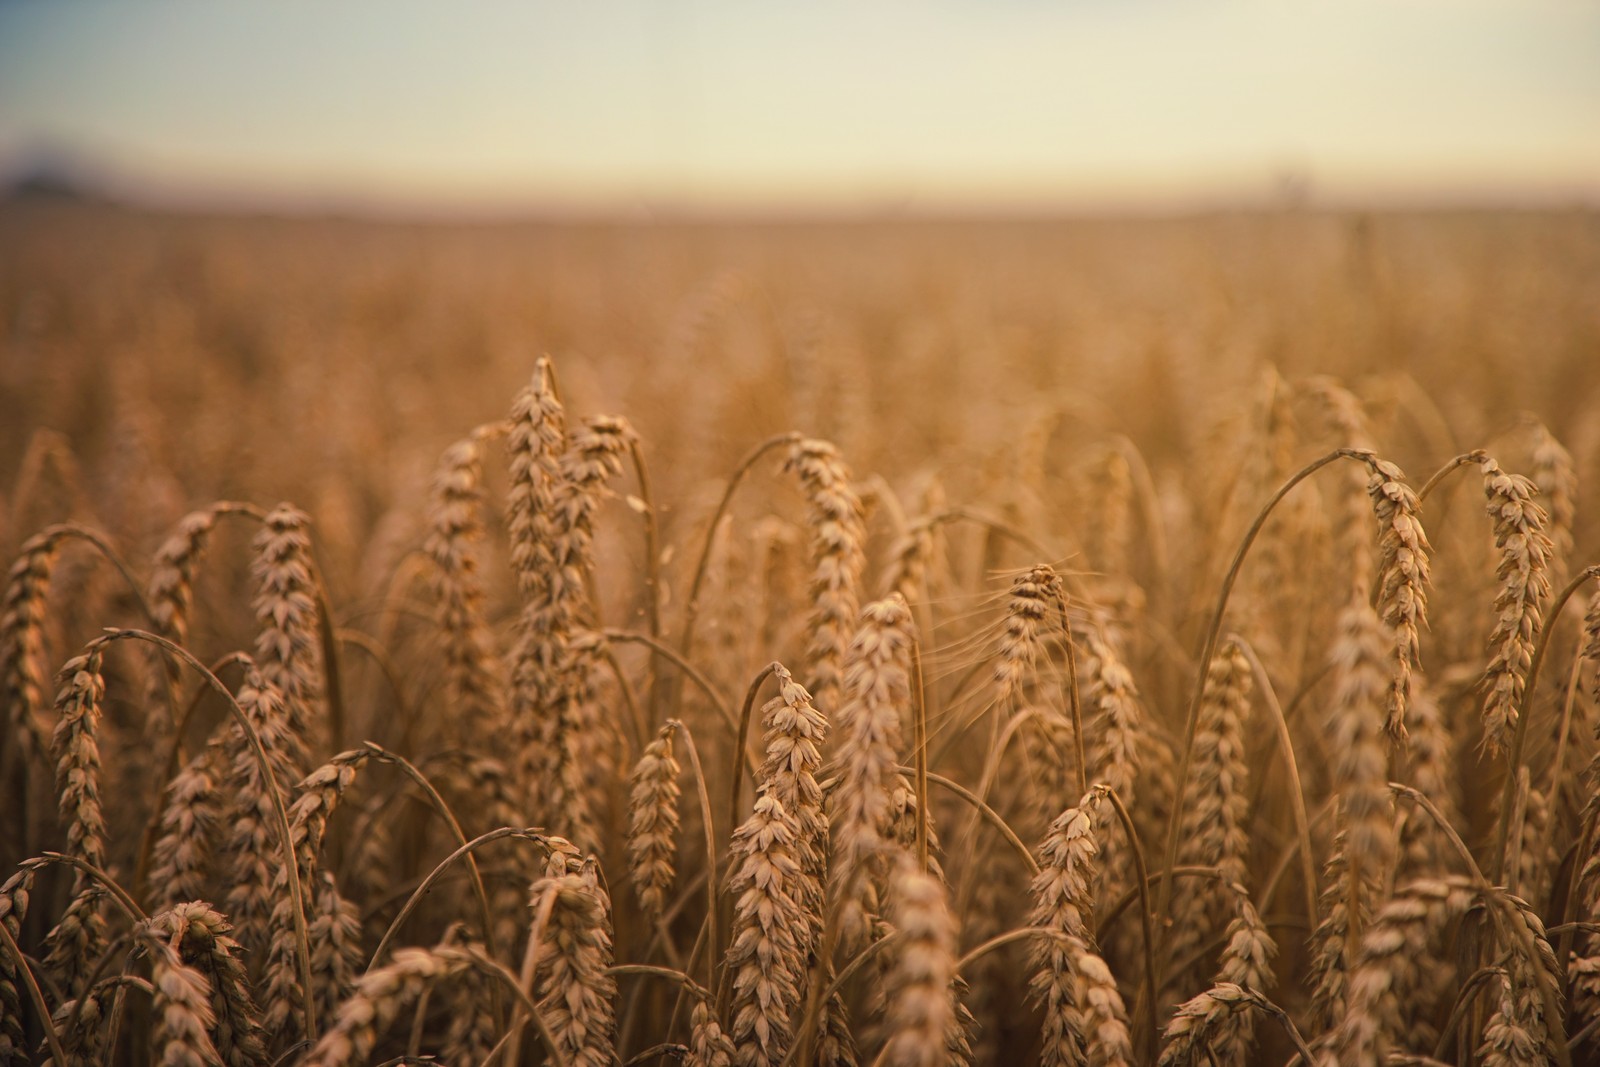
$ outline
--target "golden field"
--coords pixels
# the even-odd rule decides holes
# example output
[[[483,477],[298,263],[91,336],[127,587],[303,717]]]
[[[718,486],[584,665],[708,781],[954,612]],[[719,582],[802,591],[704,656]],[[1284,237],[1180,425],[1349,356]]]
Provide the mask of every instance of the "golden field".
[[[1590,770],[1599,725],[1600,219],[1592,213],[1223,213],[1159,219],[464,223],[160,215],[86,203],[0,205],[0,538],[10,570],[0,614],[0,1063],[93,1063],[1012,1064],[1580,1064],[1600,1058],[1600,783]]]

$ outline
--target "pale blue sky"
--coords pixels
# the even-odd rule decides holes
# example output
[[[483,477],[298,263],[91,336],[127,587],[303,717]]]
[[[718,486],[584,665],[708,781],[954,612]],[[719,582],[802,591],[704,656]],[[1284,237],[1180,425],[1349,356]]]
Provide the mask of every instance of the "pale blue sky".
[[[1600,5],[1589,0],[1348,0],[1342,3],[1236,0],[1092,0],[900,3],[717,3],[704,0],[578,4],[337,3],[333,4],[97,3],[0,0],[0,157],[48,145],[102,162],[145,191],[199,193],[214,199],[365,200],[394,205],[864,204],[1172,204],[1268,193],[1277,173],[1307,174],[1325,200],[1600,199]]]

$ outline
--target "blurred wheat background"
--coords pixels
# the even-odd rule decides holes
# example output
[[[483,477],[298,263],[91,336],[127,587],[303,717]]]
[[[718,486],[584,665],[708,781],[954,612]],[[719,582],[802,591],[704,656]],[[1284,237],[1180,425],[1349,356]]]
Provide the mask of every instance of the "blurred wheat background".
[[[0,1063],[265,1064],[1582,1064],[1600,1056],[1600,581],[1600,220],[1583,177],[1594,148],[1563,121],[1597,102],[1570,7],[1480,4],[1440,38],[1439,79],[1505,26],[1549,47],[1548,153],[1514,159],[1490,109],[1456,121],[1510,159],[1503,168],[1348,171],[1336,137],[1308,178],[1267,152],[1243,184],[1215,185],[1236,159],[1163,185],[1150,175],[1041,201],[1049,168],[989,189],[920,155],[888,187],[852,161],[781,187],[722,169],[717,108],[692,113],[669,180],[594,155],[587,201],[536,153],[504,173],[472,156],[430,186],[402,161],[366,200],[315,151],[251,186],[221,180],[227,138],[198,141],[183,177],[161,117],[201,115],[166,99],[142,34],[229,54],[246,32],[177,4],[134,31],[119,13],[5,10],[0,147],[19,179],[0,209],[0,543],[9,566],[0,615]],[[734,33],[660,20],[606,54],[579,15],[561,25],[591,78],[639,47],[673,77],[717,68]],[[902,68],[914,88],[942,27],[996,52],[989,19],[897,14],[922,58]],[[151,98],[130,106],[82,89],[98,55],[118,57]],[[853,52],[806,53],[820,15],[764,26],[797,42],[776,70]],[[1222,4],[1198,40],[1270,17],[1248,4]],[[1507,45],[1487,84],[1523,84],[1529,55]],[[1153,19],[1116,40],[1176,41],[1185,27]],[[890,93],[863,106],[917,126],[916,106]],[[77,129],[75,164],[30,145]],[[254,15],[259,44],[283,41],[286,22]],[[114,114],[129,121],[122,142],[87,136]],[[76,95],[46,106],[43,93],[76,69]],[[449,65],[499,53],[454,41]]]

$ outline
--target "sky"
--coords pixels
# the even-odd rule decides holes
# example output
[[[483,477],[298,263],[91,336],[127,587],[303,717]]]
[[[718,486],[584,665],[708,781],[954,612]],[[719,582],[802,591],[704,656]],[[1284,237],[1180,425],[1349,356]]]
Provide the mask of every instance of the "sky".
[[[151,200],[371,206],[405,209],[720,207],[1168,206],[1277,197],[1293,187],[1322,202],[1600,202],[1600,5],[1590,0],[1021,0],[837,3],[683,0],[553,3],[114,3],[0,0],[0,169],[49,155],[98,167],[124,192]]]

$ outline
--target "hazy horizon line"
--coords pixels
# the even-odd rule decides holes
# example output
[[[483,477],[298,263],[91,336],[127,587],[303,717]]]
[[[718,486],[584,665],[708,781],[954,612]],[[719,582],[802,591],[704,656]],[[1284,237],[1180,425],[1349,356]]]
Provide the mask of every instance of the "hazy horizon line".
[[[0,151],[0,192],[34,184],[42,191],[139,210],[185,215],[335,217],[381,221],[496,222],[551,220],[651,221],[921,218],[1017,218],[1063,216],[1175,216],[1296,210],[1333,213],[1549,211],[1562,212],[1600,210],[1600,181],[1492,182],[1323,182],[1315,173],[1288,169],[1158,186],[1133,180],[1034,190],[996,188],[990,192],[919,190],[883,182],[764,193],[750,188],[724,191],[619,188],[596,194],[505,188],[484,192],[360,189],[350,179],[294,183],[141,175],[81,152],[54,148],[44,151]]]

